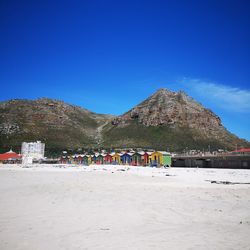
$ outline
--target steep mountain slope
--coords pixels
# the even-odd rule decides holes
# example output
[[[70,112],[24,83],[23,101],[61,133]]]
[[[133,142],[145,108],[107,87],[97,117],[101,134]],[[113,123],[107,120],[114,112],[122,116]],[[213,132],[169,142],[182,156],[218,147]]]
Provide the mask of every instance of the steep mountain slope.
[[[105,127],[104,139],[107,145],[111,146],[126,147],[132,146],[143,147],[151,147],[160,149],[181,150],[185,149],[186,147],[191,148],[205,149],[209,148],[223,148],[232,149],[236,145],[246,146],[250,144],[247,141],[240,139],[226,130],[223,126],[219,117],[210,110],[203,107],[203,106],[181,91],[177,93],[169,91],[165,89],[160,89],[150,97],[121,116],[115,118],[112,123]]]
[[[96,114],[85,109],[75,106],[67,104],[62,101],[44,98],[36,100],[12,100],[0,103],[0,147],[3,151],[11,147],[20,147],[22,141],[28,141],[41,140],[46,143],[46,148],[52,151],[55,150],[57,151],[65,149],[75,149],[79,147],[96,147],[96,133],[97,129],[107,123],[114,116]]]

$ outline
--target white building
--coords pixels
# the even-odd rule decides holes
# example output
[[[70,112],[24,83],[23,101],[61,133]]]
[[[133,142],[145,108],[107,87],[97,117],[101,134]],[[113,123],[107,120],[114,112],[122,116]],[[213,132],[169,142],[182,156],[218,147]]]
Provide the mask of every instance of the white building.
[[[28,142],[30,143],[24,142],[23,141],[21,149],[22,159],[22,163],[25,164],[30,164],[34,161],[32,160],[36,160],[38,161],[44,158],[45,144],[40,141],[36,141],[38,142]]]

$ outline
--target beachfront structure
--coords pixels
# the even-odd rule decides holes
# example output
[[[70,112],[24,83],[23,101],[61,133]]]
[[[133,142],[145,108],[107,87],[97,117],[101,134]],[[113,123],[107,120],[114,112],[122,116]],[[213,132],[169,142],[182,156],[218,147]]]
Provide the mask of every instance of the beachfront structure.
[[[93,154],[95,155],[91,155],[91,157],[92,163],[96,163],[97,157],[98,154]]]
[[[143,156],[142,157],[143,161],[143,165],[146,166],[150,165],[151,161],[151,156],[153,152],[144,152]]]
[[[27,163],[31,163],[35,160],[38,161],[43,159],[44,157],[45,148],[45,144],[40,141],[36,141],[38,142],[32,142],[26,143],[28,142],[23,142],[21,147],[22,161],[23,164]]]
[[[65,155],[63,156],[61,156],[60,161],[61,164],[70,164],[70,157]]]
[[[77,158],[74,154],[73,156],[70,156],[71,165],[72,164],[77,164]]]
[[[86,155],[84,155],[82,159],[82,164],[87,166],[88,164],[89,166],[89,157]]]
[[[162,158],[160,153],[156,151],[152,153],[151,158],[150,165],[152,166],[156,166],[160,165],[161,161],[162,163]]]
[[[163,164],[161,164],[161,165],[170,167],[171,165],[171,153],[170,152],[162,151],[158,151],[162,153],[163,157]]]
[[[112,164],[118,165],[116,164],[121,164],[121,154],[114,152],[116,153],[111,153],[112,159]]]
[[[69,156],[69,164],[75,164],[74,160],[74,156]]]
[[[87,155],[88,157],[88,164],[92,164],[93,163],[92,160],[93,155],[89,154],[91,155]]]
[[[146,166],[150,165],[151,159],[151,154],[154,152],[139,151],[137,152],[135,152],[132,156],[132,165],[139,166]]]
[[[250,148],[243,148],[236,150],[232,151],[232,154],[239,155],[250,155]]]
[[[78,164],[82,164],[83,160],[83,156],[85,155],[80,154],[82,155],[75,155],[73,161],[73,163]]]
[[[144,160],[143,155],[144,157],[145,152],[135,152],[132,156],[132,162],[131,162],[133,166],[140,166],[144,165]]]
[[[112,162],[112,155],[108,153],[104,155],[104,163],[107,164],[111,164]]]
[[[74,155],[70,157],[71,160],[71,164],[78,164],[78,162],[79,164],[78,159],[76,155]]]
[[[84,163],[83,162],[83,156],[85,155],[80,154],[82,155],[78,155],[77,158],[77,162],[80,164]]]
[[[96,157],[96,164],[103,164],[104,162],[104,158],[102,154],[98,154]]]
[[[132,162],[132,153],[129,153],[127,152],[121,155],[121,161],[123,165],[130,165]]]
[[[162,166],[171,166],[171,154],[169,152],[163,151],[156,151],[151,154],[151,161],[150,165],[153,166],[157,166],[155,167]]]
[[[121,153],[116,152],[108,153],[95,153],[91,155],[86,154],[80,155],[66,156],[62,156],[60,162],[66,164],[83,164],[81,165],[100,164],[126,165],[141,166],[149,166],[154,167],[167,166],[171,166],[171,154],[165,151],[156,151],[152,152],[148,151],[140,151],[136,152],[132,151],[128,151]]]
[[[1,154],[0,155],[0,163],[17,163],[21,162],[22,156],[21,154],[17,154],[17,153],[12,151],[12,150],[9,151],[5,153]]]

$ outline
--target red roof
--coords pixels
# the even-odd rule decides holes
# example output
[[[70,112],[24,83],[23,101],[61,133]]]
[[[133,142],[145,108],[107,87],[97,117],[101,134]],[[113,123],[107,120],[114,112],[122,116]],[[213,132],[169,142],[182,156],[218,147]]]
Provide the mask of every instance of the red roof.
[[[11,150],[10,151],[2,154],[0,154],[0,160],[4,160],[15,159],[20,159],[22,156],[21,155],[16,153]]]
[[[233,152],[244,153],[249,152],[250,154],[250,148],[242,148],[238,150],[234,150]]]

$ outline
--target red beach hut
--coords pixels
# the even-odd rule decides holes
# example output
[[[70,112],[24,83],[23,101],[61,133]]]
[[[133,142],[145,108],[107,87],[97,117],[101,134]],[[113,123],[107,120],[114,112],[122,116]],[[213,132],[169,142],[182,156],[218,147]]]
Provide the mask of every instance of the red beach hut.
[[[108,152],[104,157],[104,163],[107,164],[111,164],[112,162],[112,157]]]

